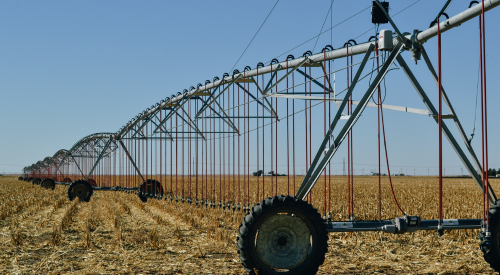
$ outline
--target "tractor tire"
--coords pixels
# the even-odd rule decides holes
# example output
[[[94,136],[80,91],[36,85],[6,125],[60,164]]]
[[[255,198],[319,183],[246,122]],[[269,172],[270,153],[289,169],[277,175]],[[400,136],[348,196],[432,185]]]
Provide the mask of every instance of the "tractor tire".
[[[256,269],[259,275],[265,274],[308,275],[316,274],[319,267],[323,264],[328,247],[328,236],[324,222],[316,209],[306,202],[295,197],[281,195],[263,200],[260,204],[256,204],[244,218],[238,230],[237,244],[239,257],[246,271],[253,275]]]
[[[45,178],[47,179],[42,180],[40,184],[40,185],[42,188],[54,190],[55,188],[55,181],[50,178]]]
[[[95,180],[93,179],[88,179],[88,183],[92,186],[98,187],[97,186],[97,184]]]
[[[160,182],[152,179],[148,179],[141,183],[141,184],[139,188],[138,195],[141,201],[143,202],[147,202],[148,197],[154,197],[159,195],[163,195],[163,188]]]
[[[481,241],[480,246],[482,252],[485,260],[495,272],[500,272],[500,199],[489,210],[489,220],[490,218],[489,226],[489,230],[491,233],[491,237],[488,239],[486,239],[483,232],[480,233],[480,237]]]
[[[90,199],[93,193],[93,191],[92,187],[87,181],[83,180],[76,180],[70,184],[67,190],[67,194],[70,201],[71,201],[77,197],[82,201],[89,202]]]
[[[32,184],[35,185],[40,185],[40,182],[43,180],[40,178],[35,178],[32,180]]]
[[[31,184],[34,178],[33,177],[29,177],[27,181],[27,182],[31,182]]]

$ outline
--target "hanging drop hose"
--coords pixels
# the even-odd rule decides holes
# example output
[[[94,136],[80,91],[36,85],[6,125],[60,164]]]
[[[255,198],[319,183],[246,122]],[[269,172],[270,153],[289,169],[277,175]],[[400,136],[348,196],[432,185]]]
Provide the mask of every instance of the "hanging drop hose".
[[[381,160],[380,139],[380,113],[382,109],[381,96],[381,90],[380,85],[377,86],[378,94],[377,106],[378,108],[378,130],[377,134],[378,156],[378,212],[379,220],[383,219],[382,218],[381,211]],[[377,57],[377,74],[379,73],[379,69],[378,44],[378,39],[376,35],[375,38],[375,53]],[[389,175],[390,177],[390,172]]]
[[[437,21],[438,39],[438,84],[439,94],[438,101],[439,99],[438,110],[438,119],[439,141],[439,214],[438,233],[440,237],[443,233],[443,204],[442,200],[443,192],[442,188],[443,182],[443,178],[442,171],[443,167],[442,160],[442,73],[441,50],[441,39],[440,24],[440,20],[441,14],[439,14],[436,20]]]
[[[388,156],[386,141],[385,130],[383,112],[381,105],[380,108],[380,113],[382,129],[384,144],[385,154],[386,158],[386,162],[388,174],[391,190],[393,197],[395,203],[397,207],[404,216],[406,216],[405,212],[404,212],[400,206],[395,194],[392,182],[389,163]],[[381,99],[380,93],[379,92],[379,102]]]
[[[485,194],[484,199],[486,202],[486,223],[489,228],[489,205],[488,192],[489,188],[488,173],[488,143],[487,120],[487,100],[486,77],[486,63],[485,40],[485,18],[484,1],[482,1],[482,14],[481,18],[482,22],[482,67],[481,74],[482,72],[482,97],[484,100],[482,106],[484,116],[483,123],[483,148],[484,146],[483,157],[484,161],[483,168],[483,181],[484,185],[483,192]]]

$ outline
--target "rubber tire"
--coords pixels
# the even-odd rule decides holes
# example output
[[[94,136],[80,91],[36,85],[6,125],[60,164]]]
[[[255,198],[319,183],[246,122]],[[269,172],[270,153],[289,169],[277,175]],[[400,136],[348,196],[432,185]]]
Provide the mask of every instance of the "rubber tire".
[[[484,258],[487,263],[489,263],[491,268],[496,272],[500,272],[500,199],[489,209],[489,216],[490,222],[489,229],[491,233],[491,239],[488,241],[484,240],[484,233],[480,232],[480,240],[481,238],[480,248],[483,253]]]
[[[76,180],[70,184],[67,190],[67,194],[70,201],[71,201],[77,197],[73,194],[73,188],[82,185],[87,189],[86,196],[84,196],[80,197],[80,201],[82,201],[89,202],[91,197],[93,193],[93,191],[92,187],[87,181],[83,180]]]
[[[55,188],[55,181],[50,178],[46,178],[41,181],[40,185],[42,188],[54,190]]]
[[[32,177],[30,177],[30,179],[29,177],[27,181],[32,183],[32,182],[34,178]]]
[[[34,178],[32,181],[32,185],[40,185],[40,182],[43,180],[40,178]]]
[[[316,274],[319,267],[323,264],[328,248],[328,234],[323,220],[317,210],[311,205],[306,202],[295,197],[279,195],[272,198],[268,198],[257,204],[246,215],[243,219],[243,221],[238,230],[237,244],[239,257],[246,271],[250,274],[255,274],[254,269],[258,270],[259,275],[265,274],[268,275],[276,274],[297,275],[309,275]],[[304,217],[308,219],[308,222],[312,225],[317,237],[316,247],[301,266],[287,272],[277,272],[263,265],[253,251],[255,244],[255,235],[260,224],[267,218],[266,215],[271,215],[277,209],[283,209],[283,212],[292,211],[299,213]]]
[[[163,188],[160,182],[152,179],[148,179],[141,183],[141,184],[139,188],[138,196],[142,202],[147,202],[148,197],[147,194],[148,191],[153,191],[152,188],[148,188],[148,185],[154,184],[155,187],[156,185],[156,191],[154,194],[164,195],[163,194]]]
[[[95,180],[93,179],[89,179],[88,182],[91,186],[97,186],[97,184]]]

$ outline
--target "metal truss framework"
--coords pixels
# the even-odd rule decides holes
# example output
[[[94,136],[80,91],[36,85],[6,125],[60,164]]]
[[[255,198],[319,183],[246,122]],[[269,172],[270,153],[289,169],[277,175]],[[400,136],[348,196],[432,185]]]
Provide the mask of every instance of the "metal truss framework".
[[[426,106],[427,110],[388,105],[383,105],[382,108],[431,116],[436,120],[437,111],[401,55],[404,50],[421,52],[433,78],[437,83],[437,74],[422,44],[437,34],[437,26],[409,35],[401,34],[392,20],[390,21],[397,34],[393,41],[394,48],[369,87],[359,101],[352,101],[356,107],[351,115],[344,115],[345,109],[358,82],[363,78],[362,73],[375,47],[375,42],[368,42],[346,48],[342,48],[280,62],[242,72],[236,71],[212,82],[208,81],[165,99],[137,115],[115,133],[96,133],[83,138],[68,150],[60,150],[54,155],[23,169],[23,174],[35,177],[58,179],[58,175],[73,174],[88,180],[92,179],[96,169],[108,169],[110,174],[119,165],[115,155],[121,155],[132,167],[120,174],[135,173],[143,182],[148,176],[155,175],[151,167],[153,160],[138,160],[144,151],[140,146],[144,146],[144,141],[160,140],[166,147],[168,140],[173,153],[173,144],[177,145],[185,142],[191,145],[194,139],[198,147],[198,141],[207,143],[217,139],[215,134],[239,137],[247,133],[250,129],[241,129],[240,119],[258,121],[262,119],[277,123],[287,117],[280,116],[277,107],[278,98],[285,100],[297,100],[327,102],[335,102],[337,111],[297,193],[297,197],[304,199],[314,186],[345,138],[347,133],[356,123],[366,107],[378,107],[368,101],[393,64],[397,62],[412,84]],[[452,119],[458,129],[470,158],[464,152],[445,122],[442,131],[477,184],[482,188],[480,171],[481,167],[478,158],[467,139],[459,119],[443,88],[444,100],[451,114],[445,117]],[[351,85],[342,99],[337,98],[325,65],[327,61],[364,54]],[[440,23],[441,33],[445,32],[481,14],[480,4]],[[303,94],[290,92],[288,81],[295,71],[304,77],[303,86],[314,84],[323,91]],[[244,104],[233,104],[224,101],[225,95],[231,92],[248,99]],[[253,115],[236,113],[235,109],[244,105],[250,109],[263,111]],[[500,0],[485,1],[485,11],[500,5]],[[340,120],[347,120],[338,133],[333,134]],[[497,198],[490,186],[488,194],[490,201],[494,202]],[[320,77],[313,77],[310,72],[312,68],[321,70]],[[286,82],[288,87],[278,91],[278,86]],[[214,126],[208,127],[206,121],[214,121]],[[219,129],[214,128],[217,119]],[[268,74],[270,79],[263,80]],[[324,79],[323,85],[318,79]],[[313,96],[318,93],[325,96]],[[332,146],[326,148],[330,141]]]

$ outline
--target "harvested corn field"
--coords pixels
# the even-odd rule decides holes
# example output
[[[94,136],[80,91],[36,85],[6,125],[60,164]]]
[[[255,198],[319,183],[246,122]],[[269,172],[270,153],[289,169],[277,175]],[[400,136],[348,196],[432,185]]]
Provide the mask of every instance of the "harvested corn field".
[[[57,185],[54,191],[20,181],[13,177],[0,177],[1,244],[0,255],[0,273],[40,274],[45,273],[73,273],[90,274],[94,273],[165,274],[246,274],[238,258],[236,244],[237,230],[245,213],[231,210],[209,209],[192,204],[151,199],[144,203],[136,195],[123,192],[96,191],[89,202],[69,201],[66,195],[66,186]],[[396,235],[374,232],[330,233],[325,263],[320,268],[318,274],[371,274],[375,273],[396,274],[465,274],[474,273],[493,274],[479,249],[478,230],[454,230],[439,238],[436,232],[416,232],[404,235]],[[397,177],[395,181],[395,189],[398,197],[411,199],[402,200],[402,207],[410,214],[420,215],[424,218],[435,218],[437,214],[437,196],[429,190],[436,187],[437,179],[432,177]],[[471,179],[446,179],[444,185],[448,200],[444,202],[445,214],[458,218],[471,218],[480,217],[480,193]],[[377,200],[369,197],[376,194],[378,177],[356,177],[355,182],[360,185],[355,196],[368,196],[364,201],[355,202],[355,213],[359,213],[358,219],[374,219],[377,214]],[[332,211],[336,220],[346,219],[345,206],[338,202],[346,201],[345,178],[332,176]],[[384,179],[384,199],[383,212],[384,218],[394,217],[396,213]],[[313,203],[319,210],[323,204],[322,182],[313,192]],[[279,190],[286,188],[287,179],[279,179]],[[491,182],[497,190],[500,182],[495,180]]]

